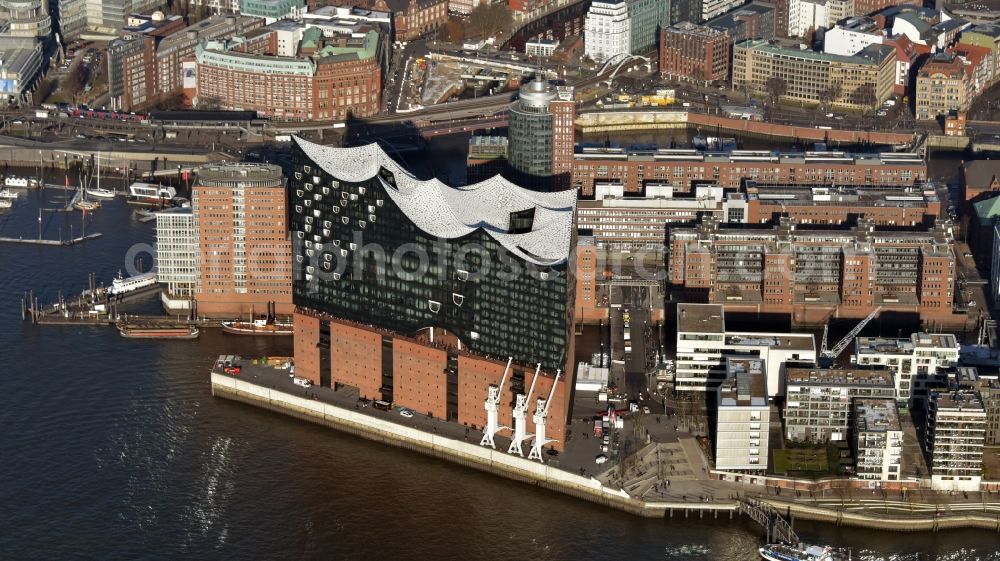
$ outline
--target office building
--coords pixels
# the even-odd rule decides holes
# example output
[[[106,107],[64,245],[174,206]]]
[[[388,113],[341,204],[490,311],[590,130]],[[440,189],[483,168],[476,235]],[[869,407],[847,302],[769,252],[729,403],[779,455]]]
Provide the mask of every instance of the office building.
[[[320,120],[370,116],[378,112],[381,106],[381,50],[385,48],[378,32],[362,24],[350,24],[350,32],[325,34],[316,25],[299,26],[290,22],[280,22],[274,26],[281,27],[287,23],[297,28],[304,27],[298,55],[282,56],[279,51],[278,31],[272,27],[251,31],[245,36],[219,41],[205,41],[196,48],[197,67],[196,106],[231,110],[256,111],[259,115],[281,120]],[[296,43],[291,41],[290,53],[296,51]]]
[[[856,108],[871,108],[879,106],[893,94],[896,65],[894,48],[884,45],[870,45],[852,57],[784,47],[761,40],[754,40],[734,45],[732,80],[735,88],[748,88],[761,94],[768,92],[768,80],[775,76],[783,77],[786,86],[783,99],[815,105],[829,97],[832,105]],[[829,86],[834,83],[840,83],[839,91],[831,91]]]
[[[49,3],[52,14],[58,25],[58,31],[62,41],[65,44],[78,39],[86,29],[87,21],[87,0],[58,0]]]
[[[49,2],[45,0],[2,0],[0,6],[0,35],[7,37],[13,37],[29,39],[35,39],[39,41],[48,41],[52,36],[52,22],[49,12]]]
[[[855,411],[852,407],[857,399],[894,399],[896,394],[891,370],[856,370],[801,368],[787,368],[786,375],[784,418],[785,434],[788,441],[818,443],[844,441],[848,439],[850,430],[856,418]]]
[[[144,105],[156,99],[158,92],[158,86],[156,62],[156,49],[162,39],[182,30],[185,24],[183,18],[179,16],[161,18],[158,13],[137,25],[129,25],[123,31],[123,37],[110,41],[107,51],[108,84],[111,107],[117,110],[127,110]]]
[[[545,81],[535,79],[521,87],[518,98],[510,107],[508,139],[508,161],[515,177],[527,187],[542,190],[562,190],[568,188],[573,164],[574,141],[575,101],[572,87],[554,86]]]
[[[157,277],[159,282],[165,286],[161,298],[164,307],[169,311],[189,310],[191,301],[194,299],[198,282],[199,239],[195,231],[192,207],[175,207],[157,212],[156,222]]]
[[[393,28],[395,39],[401,41],[409,41],[434,31],[445,25],[448,19],[449,0],[376,0],[372,5],[373,10],[383,12],[390,12],[393,17]]]
[[[883,482],[901,480],[902,464],[903,433],[895,401],[891,399],[878,399],[865,398],[854,401],[855,418],[853,447],[856,463],[856,471],[855,475],[858,479]]]
[[[234,36],[245,36],[249,31],[264,26],[264,19],[231,15],[215,15],[161,39],[156,46],[155,57],[155,92],[157,96],[181,93],[184,89],[185,79],[190,80],[197,71],[194,67],[186,77],[181,64],[195,57],[198,46],[204,41],[220,40]]]
[[[550,57],[554,54],[559,45],[559,41],[544,39],[536,39],[525,42],[525,54],[532,57],[542,57],[540,58]]]
[[[656,50],[660,30],[671,24],[671,11],[674,5],[680,3],[675,1],[659,0],[626,0],[630,33],[629,45],[631,54],[644,55]]]
[[[870,45],[883,43],[883,33],[878,21],[870,17],[852,17],[828,30],[824,33],[823,48],[823,53],[845,56],[851,56],[860,52]]]
[[[689,192],[696,183],[708,183],[734,189],[739,188],[747,178],[761,184],[796,184],[821,186],[840,185],[881,186],[913,185],[927,181],[927,164],[922,156],[915,154],[885,152],[877,154],[856,154],[837,152],[786,153],[738,150],[723,154],[715,153],[708,154],[692,150],[603,147],[583,147],[573,155],[572,186],[579,189],[584,196],[593,196],[598,185],[621,185],[626,193],[641,193],[647,184],[670,185],[677,192]]]
[[[0,38],[0,101],[4,101],[9,104],[24,102],[40,77],[43,60],[43,44],[33,39],[14,39]]]
[[[508,357],[514,362],[502,395],[501,425],[511,426],[509,405],[514,395],[531,389],[536,368],[542,369],[528,404],[554,391],[550,404],[548,433],[563,446],[573,375],[573,282],[567,266],[572,262],[575,191],[542,193],[521,188],[498,176],[481,183],[453,189],[437,180],[419,181],[387,156],[377,144],[351,148],[325,147],[294,138],[292,152],[294,174],[290,184],[295,267],[294,280],[296,374],[323,386],[341,384],[356,387],[362,396],[392,402],[432,416],[479,428],[486,424],[483,406],[489,384],[499,385]]]
[[[595,0],[590,6],[586,15],[584,36],[585,46],[585,55],[595,61],[601,62],[619,55],[631,53],[631,31],[626,0],[614,1]]]
[[[706,84],[717,81],[724,81],[728,80],[731,42],[726,33],[705,25],[695,25],[688,22],[680,22],[663,30],[660,43],[659,69],[661,74],[669,78],[678,78]]]
[[[920,120],[936,119],[952,111],[967,111],[973,98],[973,81],[969,65],[960,57],[952,53],[942,53],[934,56],[917,70],[915,97],[915,117]]]
[[[700,16],[697,22],[705,22],[724,14],[744,4],[746,0],[700,0],[701,10]]]
[[[768,466],[769,448],[770,408],[768,401],[766,374],[761,359],[752,358],[730,357],[726,360],[727,378],[719,387],[718,392],[715,444],[715,469],[727,471],[749,471],[766,470]]]
[[[754,1],[707,21],[704,25],[726,33],[731,43],[737,43],[752,39],[760,39],[769,40],[775,37],[775,5]]]
[[[979,491],[982,478],[982,461],[985,436],[986,412],[979,394],[974,390],[958,390],[931,394],[928,405],[927,421],[925,431],[925,449],[928,455],[931,473],[931,488],[935,490],[952,491]]]
[[[266,24],[271,24],[279,20],[286,19],[294,20],[301,19],[308,8],[305,0],[240,0],[240,14],[245,16],[263,18]]]
[[[752,224],[777,224],[782,216],[798,220],[800,224],[850,225],[863,218],[876,226],[891,227],[917,227],[934,223],[941,211],[941,203],[934,185],[913,185],[902,183],[896,186],[836,185],[827,186],[758,184],[748,179],[741,190],[745,195],[747,213],[745,222]]]
[[[245,316],[252,311],[264,312],[269,302],[274,302],[277,314],[292,314],[291,275],[291,246],[287,233],[287,196],[284,176],[280,167],[267,164],[232,163],[211,165],[197,169],[197,181],[192,189],[192,204],[195,229],[199,246],[198,279],[195,298],[200,315],[231,317]]]
[[[726,358],[733,355],[759,358],[766,369],[766,391],[769,398],[784,394],[785,369],[789,366],[814,363],[816,359],[815,343],[812,334],[731,332],[726,330],[723,305],[716,304],[685,304],[677,304],[677,329],[675,390],[679,392],[715,392],[726,377]]]
[[[858,337],[855,341],[856,353],[851,359],[860,366],[878,366],[887,368],[895,372],[896,398],[902,401],[926,400],[929,394],[929,389],[940,385],[946,378],[944,370],[952,367],[958,362],[960,345],[953,334],[924,333],[913,333],[909,338]],[[913,273],[898,271],[899,276],[909,276]]]

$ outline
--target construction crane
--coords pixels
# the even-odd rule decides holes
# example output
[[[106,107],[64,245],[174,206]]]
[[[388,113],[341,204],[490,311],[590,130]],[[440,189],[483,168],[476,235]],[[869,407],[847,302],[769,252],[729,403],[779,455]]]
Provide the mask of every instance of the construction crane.
[[[865,318],[860,322],[835,345],[830,350],[826,349],[826,339],[828,330],[824,327],[824,338],[821,353],[821,357],[830,361],[838,357],[853,340],[867,325],[872,320],[878,315],[882,307],[878,306]]]
[[[494,449],[496,448],[494,438],[495,434],[501,430],[509,427],[502,427],[499,425],[498,416],[499,405],[503,388],[512,363],[512,357],[510,357],[507,364],[501,380],[499,386],[490,384],[488,388],[488,396],[485,401],[485,408],[487,415],[487,423],[483,433],[483,437],[480,443],[481,446],[489,446]]]
[[[522,457],[524,456],[521,443],[529,437],[526,433],[526,428],[527,406],[528,400],[532,393],[540,371],[541,364],[539,363],[527,394],[518,394],[516,397],[515,406],[513,410],[514,432],[511,443],[508,449],[509,454],[517,454]]]
[[[546,439],[546,420],[548,413],[561,372],[562,371],[558,369],[547,399],[539,398],[536,403],[536,409],[533,419],[535,426],[535,434],[531,449],[528,456],[529,460],[536,459],[543,463],[542,449],[545,444],[556,441]]]

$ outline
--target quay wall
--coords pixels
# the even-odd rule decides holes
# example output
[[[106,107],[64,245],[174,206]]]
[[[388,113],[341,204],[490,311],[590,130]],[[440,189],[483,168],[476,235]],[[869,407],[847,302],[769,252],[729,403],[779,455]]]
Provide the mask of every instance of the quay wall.
[[[596,479],[581,476],[543,464],[466,442],[439,436],[324,402],[304,398],[247,381],[213,372],[210,376],[213,396],[247,404],[340,430],[359,437],[431,456],[512,480],[534,485],[638,516],[660,518],[683,512],[687,516],[696,511],[702,519],[707,511],[717,518],[719,512],[728,513],[730,517],[741,510],[739,501],[724,501],[705,503],[644,501],[630,497],[624,490],[605,487]],[[862,514],[760,497],[764,501],[786,516],[850,526],[896,531],[933,531],[949,529],[970,528],[1000,531],[1000,516],[974,513],[912,516]]]

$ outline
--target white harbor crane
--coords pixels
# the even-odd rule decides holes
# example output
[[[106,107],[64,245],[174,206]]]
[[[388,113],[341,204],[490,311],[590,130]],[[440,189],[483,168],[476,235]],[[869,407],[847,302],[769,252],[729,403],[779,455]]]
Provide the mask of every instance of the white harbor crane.
[[[522,457],[524,456],[521,443],[529,437],[526,433],[527,404],[539,375],[541,364],[539,363],[527,394],[518,394],[516,397],[515,406],[513,410],[514,433],[508,451],[509,454],[517,454]]]
[[[561,372],[562,371],[558,369],[547,399],[538,398],[536,405],[536,410],[533,418],[535,425],[535,434],[531,449],[528,456],[529,461],[535,459],[543,462],[542,449],[545,444],[556,441],[546,439],[546,421],[548,413]]]
[[[485,408],[487,415],[487,422],[482,439],[480,443],[481,446],[489,446],[494,449],[496,448],[494,440],[495,434],[505,427],[500,427],[498,419],[498,412],[501,396],[512,362],[512,357],[510,357],[500,382],[499,386],[490,384],[488,390],[488,396],[485,401]]]
[[[823,339],[820,354],[821,358],[828,362],[831,362],[838,357],[851,342],[878,314],[883,306],[878,306],[865,318],[860,322],[831,349],[827,350],[828,325],[824,327]]]

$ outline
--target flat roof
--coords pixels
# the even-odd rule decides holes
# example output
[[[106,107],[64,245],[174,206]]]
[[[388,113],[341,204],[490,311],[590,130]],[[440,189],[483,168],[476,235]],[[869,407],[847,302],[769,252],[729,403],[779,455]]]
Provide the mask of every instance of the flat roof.
[[[841,369],[797,368],[786,368],[786,384],[821,386],[876,386],[888,388],[894,388],[893,375],[890,370],[863,370]]]
[[[856,425],[858,432],[873,432],[896,431],[901,430],[895,399],[879,399],[861,398],[854,401]]]
[[[938,410],[944,409],[957,410],[984,411],[984,406],[980,394],[976,389],[962,389],[961,390],[937,393],[932,394]]]
[[[725,333],[724,306],[720,304],[702,304],[680,303],[677,307],[677,323],[679,332]]]
[[[720,387],[719,399],[719,406],[741,407],[754,406],[767,407],[766,376],[763,369],[763,365],[761,359],[729,360],[730,368],[735,368],[730,377],[725,380]],[[746,364],[745,368],[740,366]]]
[[[811,334],[786,334],[764,333],[754,333],[727,333],[725,339],[726,345],[772,347],[770,348],[801,350],[815,350],[815,344],[814,336]]]
[[[818,52],[806,49],[796,49],[783,47],[766,40],[748,40],[733,47],[757,51],[780,57],[794,58],[818,62],[863,65],[878,65],[894,52],[894,48],[885,45],[873,44],[866,47],[856,55],[849,56]]]

